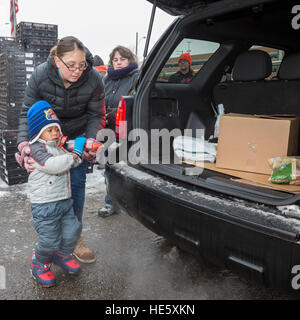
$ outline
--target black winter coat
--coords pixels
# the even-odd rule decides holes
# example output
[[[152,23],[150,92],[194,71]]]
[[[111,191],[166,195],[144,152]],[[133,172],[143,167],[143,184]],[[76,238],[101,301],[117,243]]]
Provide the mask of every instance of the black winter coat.
[[[137,77],[139,73],[139,69],[135,69],[126,76],[117,80],[110,79],[107,74],[104,78],[105,94],[106,116],[107,121],[106,127],[111,128],[109,129],[115,130],[115,122],[116,114],[119,103],[121,96],[126,96],[129,92],[133,85],[134,81]]]
[[[40,100],[46,100],[52,107],[62,124],[62,133],[72,139],[86,132],[86,138],[95,138],[98,131],[104,128],[105,124],[105,106],[103,82],[100,73],[92,67],[93,62],[91,53],[86,48],[86,59],[89,67],[83,73],[77,82],[73,83],[69,88],[65,88],[59,76],[55,65],[53,56],[49,56],[46,62],[38,66],[33,73],[29,81],[25,91],[24,103],[22,109],[19,122],[19,126],[18,143],[29,140],[28,139],[27,111],[34,103]]]

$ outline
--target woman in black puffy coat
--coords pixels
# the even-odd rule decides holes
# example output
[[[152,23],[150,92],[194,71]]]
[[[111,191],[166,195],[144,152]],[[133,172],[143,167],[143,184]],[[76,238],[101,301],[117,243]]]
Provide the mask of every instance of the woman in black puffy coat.
[[[136,79],[137,79],[139,73],[136,55],[131,52],[131,50],[123,46],[116,46],[111,53],[109,59],[109,66],[107,70],[107,74],[104,78],[106,113],[106,127],[115,131],[116,121],[116,114],[121,96],[127,95],[132,88]],[[111,201],[107,193],[105,199],[105,207],[98,211],[99,216],[106,217],[111,215],[117,212],[117,208]]]
[[[30,78],[25,92],[24,103],[21,113],[19,124],[18,147],[21,155],[28,145],[28,140],[27,111],[34,103],[40,100],[46,100],[52,107],[62,124],[62,133],[70,139],[72,139],[84,134],[86,138],[96,138],[97,132],[105,127],[105,106],[103,82],[101,76],[98,71],[93,68],[93,57],[87,48],[85,48],[81,41],[74,37],[70,36],[61,39],[58,43],[51,51],[47,61],[37,67]],[[75,168],[71,169],[71,180],[72,198],[74,202],[74,212],[80,222],[82,221],[85,193],[86,172],[88,161],[92,161],[95,157],[94,152],[84,152],[82,164]],[[81,237],[73,253],[79,261],[88,263],[96,260],[93,252],[83,244]],[[28,163],[20,163],[28,168]]]

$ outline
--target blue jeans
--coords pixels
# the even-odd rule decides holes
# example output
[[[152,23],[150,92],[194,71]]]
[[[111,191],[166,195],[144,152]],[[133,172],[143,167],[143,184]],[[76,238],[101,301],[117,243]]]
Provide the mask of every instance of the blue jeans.
[[[74,214],[73,205],[73,199],[67,199],[54,202],[38,204],[39,203],[32,203],[31,208],[32,208],[33,224],[35,229],[38,233],[38,243],[36,247],[35,254],[38,261],[42,263],[48,263],[52,262],[54,254],[58,251],[63,254],[71,254],[74,249],[79,237],[81,230],[81,224]]]
[[[86,174],[88,163],[88,161],[84,159],[80,165],[70,170],[71,185],[71,189],[73,202],[73,207],[75,215],[78,219],[79,222],[82,223],[83,211],[85,199],[86,178]]]
[[[105,199],[105,207],[108,209],[113,209],[114,211],[114,207],[115,207],[108,194],[106,192]]]
[[[108,194],[107,185],[106,171],[104,171],[104,174],[106,187],[105,204],[105,208],[109,209],[113,209],[111,210],[115,211],[117,210],[117,206],[113,203]]]

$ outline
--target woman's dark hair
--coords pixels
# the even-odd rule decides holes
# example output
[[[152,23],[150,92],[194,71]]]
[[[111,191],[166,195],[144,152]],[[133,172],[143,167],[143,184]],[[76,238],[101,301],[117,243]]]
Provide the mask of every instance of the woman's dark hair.
[[[85,48],[83,44],[80,40],[75,37],[71,36],[67,36],[59,40],[56,46],[55,46],[50,50],[50,54],[54,56],[63,57],[64,54],[68,52],[70,52],[77,48],[82,51],[85,52]]]
[[[133,63],[137,63],[137,59],[133,52],[129,49],[123,46],[119,45],[120,46],[115,47],[111,53],[110,52],[109,59],[109,65],[111,66],[114,64],[112,63],[115,53],[118,52],[123,58],[127,58],[129,60],[129,64]]]

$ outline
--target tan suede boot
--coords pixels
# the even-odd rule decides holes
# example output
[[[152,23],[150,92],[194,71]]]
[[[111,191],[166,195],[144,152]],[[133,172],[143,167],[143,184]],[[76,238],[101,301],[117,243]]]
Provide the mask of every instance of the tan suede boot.
[[[75,248],[73,252],[73,254],[80,262],[85,263],[92,263],[96,261],[96,258],[94,252],[90,249],[84,245],[82,237],[80,235],[80,237]]]

